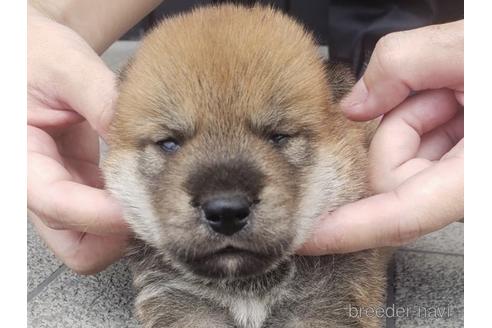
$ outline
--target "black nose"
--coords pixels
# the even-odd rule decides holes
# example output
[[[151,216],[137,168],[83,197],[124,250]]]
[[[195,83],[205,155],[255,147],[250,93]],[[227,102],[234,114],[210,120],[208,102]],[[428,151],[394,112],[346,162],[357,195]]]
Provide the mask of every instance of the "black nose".
[[[250,212],[250,202],[243,196],[225,196],[212,199],[205,202],[202,206],[203,212],[204,210],[206,220],[209,225],[215,232],[229,236],[239,231],[247,224],[248,216]]]

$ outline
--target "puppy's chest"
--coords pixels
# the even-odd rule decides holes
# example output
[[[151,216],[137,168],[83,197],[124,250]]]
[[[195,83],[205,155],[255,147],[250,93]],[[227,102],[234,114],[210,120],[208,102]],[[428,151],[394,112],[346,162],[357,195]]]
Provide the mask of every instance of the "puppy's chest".
[[[290,294],[290,285],[287,281],[291,279],[285,279],[287,280],[272,288],[267,291],[260,292],[259,289],[254,288],[250,291],[246,291],[234,288],[223,289],[203,288],[200,291],[194,290],[195,295],[200,299],[208,299],[209,304],[215,304],[215,310],[220,312],[227,311],[229,319],[234,322],[234,327],[241,328],[261,328],[271,315],[273,309],[287,297],[288,299]]]
[[[236,298],[231,298],[224,304],[229,310],[231,316],[239,327],[244,328],[261,328],[269,313],[272,302],[271,298],[265,299],[254,297],[238,297]]]

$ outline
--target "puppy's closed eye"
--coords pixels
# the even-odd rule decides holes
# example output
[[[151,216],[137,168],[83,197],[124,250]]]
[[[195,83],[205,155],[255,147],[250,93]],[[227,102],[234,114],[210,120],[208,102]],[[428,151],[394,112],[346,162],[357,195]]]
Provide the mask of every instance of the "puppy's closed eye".
[[[171,154],[176,153],[181,147],[181,146],[180,142],[176,140],[177,139],[170,137],[172,138],[167,138],[159,141],[156,143],[164,153]]]
[[[285,145],[289,140],[292,136],[287,134],[281,133],[274,133],[269,136],[269,142],[278,147]]]

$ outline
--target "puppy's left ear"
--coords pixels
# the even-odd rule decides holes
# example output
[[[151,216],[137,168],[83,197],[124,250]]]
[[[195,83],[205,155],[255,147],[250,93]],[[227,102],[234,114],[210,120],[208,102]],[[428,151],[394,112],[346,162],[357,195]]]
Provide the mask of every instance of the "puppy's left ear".
[[[332,103],[337,104],[342,100],[344,96],[348,93],[356,82],[355,77],[350,67],[347,64],[325,61],[328,82],[331,92],[331,99]]]

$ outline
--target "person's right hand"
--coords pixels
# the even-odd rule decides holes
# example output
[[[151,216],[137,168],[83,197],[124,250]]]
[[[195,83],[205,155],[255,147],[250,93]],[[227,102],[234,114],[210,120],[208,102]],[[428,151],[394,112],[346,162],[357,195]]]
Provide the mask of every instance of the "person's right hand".
[[[120,257],[124,252],[129,229],[123,220],[120,206],[103,188],[103,179],[98,166],[99,156],[99,135],[104,137],[113,113],[113,104],[116,98],[115,77],[89,45],[74,31],[46,17],[35,9],[28,6],[28,109],[27,113],[28,135],[28,180],[27,190],[29,215],[39,234],[56,255],[69,267],[77,272],[87,274],[99,271]]]

